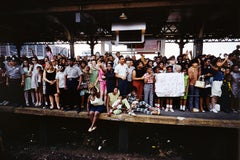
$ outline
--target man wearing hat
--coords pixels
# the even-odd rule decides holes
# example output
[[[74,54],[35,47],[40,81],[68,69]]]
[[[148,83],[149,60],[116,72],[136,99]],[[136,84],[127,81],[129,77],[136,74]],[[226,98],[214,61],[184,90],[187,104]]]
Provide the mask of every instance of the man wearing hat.
[[[10,60],[10,61],[9,65],[6,65],[6,86],[8,87],[9,91],[9,99],[13,106],[17,107],[23,104],[23,95],[24,77],[24,72],[22,67],[17,63],[17,59],[16,57],[12,57]]]
[[[66,104],[70,105],[70,108],[77,105],[78,107],[80,104],[79,100],[80,98],[79,92],[80,88],[80,85],[82,81],[82,74],[83,74],[80,68],[76,65],[74,65],[75,58],[69,58],[68,61],[68,66],[65,68],[64,73],[65,77],[64,82],[67,97],[66,98]]]

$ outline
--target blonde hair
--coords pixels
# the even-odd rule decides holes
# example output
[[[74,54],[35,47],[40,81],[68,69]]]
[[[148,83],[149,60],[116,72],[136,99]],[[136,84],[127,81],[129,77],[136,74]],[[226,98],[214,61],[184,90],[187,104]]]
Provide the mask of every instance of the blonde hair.
[[[48,61],[49,62],[46,62],[45,70],[47,70],[45,71],[49,70],[53,71],[54,69],[52,62]]]

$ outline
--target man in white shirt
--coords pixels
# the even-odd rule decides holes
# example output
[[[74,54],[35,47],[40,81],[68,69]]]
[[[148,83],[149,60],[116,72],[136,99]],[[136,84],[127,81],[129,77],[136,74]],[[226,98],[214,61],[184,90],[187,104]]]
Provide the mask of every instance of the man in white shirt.
[[[82,74],[83,74],[80,68],[80,67],[74,65],[75,58],[71,58],[67,60],[69,65],[65,68],[64,73],[65,77],[64,80],[65,90],[68,92],[66,93],[67,97],[66,99],[67,103],[70,105],[71,109],[73,106],[80,105],[80,101],[79,103],[80,98],[79,95],[80,85],[82,81]]]
[[[119,62],[117,66],[115,68],[115,75],[118,80],[118,88],[120,91],[120,95],[124,97],[128,96],[127,95],[127,70],[128,66],[125,64],[125,60],[123,56],[120,56],[119,58]]]

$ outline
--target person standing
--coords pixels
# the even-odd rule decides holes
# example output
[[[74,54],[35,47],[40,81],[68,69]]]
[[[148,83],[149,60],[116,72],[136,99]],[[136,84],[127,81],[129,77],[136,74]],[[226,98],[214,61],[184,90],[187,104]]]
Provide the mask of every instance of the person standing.
[[[17,59],[14,57],[12,57],[11,61],[10,59],[10,63],[9,67],[7,64],[6,69],[6,85],[9,89],[9,95],[10,101],[14,107],[18,107],[21,105],[23,105],[23,93],[24,79],[25,79],[24,74],[23,68],[18,64],[17,63]]]
[[[7,105],[9,102],[7,100],[9,96],[8,95],[8,91],[6,87],[6,76],[5,71],[6,73],[6,69],[5,65],[7,64],[4,63],[5,59],[4,57],[0,57],[0,89],[1,87],[0,96],[0,105]]]
[[[211,61],[209,58],[205,58],[203,62],[204,62],[204,63],[201,69],[201,76],[204,77],[205,84],[205,88],[199,88],[200,100],[200,110],[201,112],[205,112],[204,107],[204,101],[206,106],[206,107],[209,111],[210,109],[210,105],[209,107],[210,102],[211,88],[210,79],[212,76],[212,69],[210,65]]]
[[[240,75],[239,66],[237,65],[233,65],[232,68],[232,73],[231,71],[232,79],[232,84],[233,100],[233,108],[234,110],[239,112],[240,110]]]
[[[214,64],[212,65],[211,66],[213,70],[213,79],[211,91],[211,97],[212,97],[211,101],[212,107],[211,111],[215,112],[213,113],[218,113],[218,111],[215,107],[217,106],[215,106],[219,97],[221,97],[222,92],[221,88],[223,83],[224,78],[224,74],[221,68],[222,68],[225,63],[225,61],[226,63],[228,59],[227,55],[223,61],[222,62],[221,58],[216,58]]]
[[[199,112],[199,88],[195,87],[195,84],[201,74],[200,68],[199,67],[199,63],[198,59],[193,59],[190,63],[190,68],[188,69],[189,81],[189,107],[190,111],[195,112]]]
[[[90,66],[90,85],[91,87],[90,88],[94,86],[96,81],[98,77],[98,74],[99,70],[98,72],[97,61],[95,59],[91,59],[89,66]],[[95,87],[97,87],[99,90],[99,83],[97,83]]]
[[[147,70],[147,71],[144,75],[144,101],[149,104],[153,107],[153,94],[154,86],[155,76],[154,76],[152,67],[148,67]]]
[[[105,72],[106,74],[106,69],[103,63],[102,63],[103,61],[99,58],[97,63],[98,69],[98,76],[97,78],[94,86],[96,86],[99,81],[100,87],[100,97],[104,100],[104,104],[106,105],[107,95],[107,90],[106,81]]]
[[[39,85],[38,80],[39,82],[39,77],[40,77],[38,68],[40,67],[42,71],[43,68],[42,65],[38,64],[38,60],[37,57],[33,57],[32,60],[33,66],[29,66],[31,67],[31,75],[32,73],[31,80],[31,88],[34,90],[35,94],[35,99],[32,99],[33,102],[32,103],[36,106],[40,106],[41,104],[41,100],[40,102],[41,96],[41,94],[39,90]]]
[[[59,96],[57,92],[56,75],[56,70],[52,64],[51,62],[46,62],[46,64],[43,75],[43,79],[46,83],[46,93],[49,97],[50,103],[50,109],[53,109],[54,107],[54,99],[55,97],[55,101],[58,109],[60,109]]]
[[[137,92],[139,100],[142,100],[143,95],[144,79],[143,75],[146,73],[146,69],[145,71],[143,62],[138,60],[137,62],[136,60],[135,68],[132,73],[133,86],[137,88]]]
[[[65,106],[65,100],[66,102],[65,98],[66,96],[64,86],[65,88],[64,83],[64,79],[65,75],[64,74],[65,66],[60,66],[59,68],[59,72],[57,72],[56,76],[57,92],[59,96],[59,100],[61,109],[63,109],[64,104]]]
[[[107,66],[107,69],[105,75],[106,79],[107,91],[107,93],[109,93],[113,92],[114,88],[116,85],[116,79],[113,67],[113,63],[109,61],[107,64],[106,68]]]
[[[30,93],[32,98],[31,103],[34,99],[34,92],[31,88],[31,69],[29,64],[28,59],[27,59],[23,61],[23,67],[25,78],[24,89],[24,93],[25,103],[28,108],[30,106],[29,99],[29,93]]]
[[[72,108],[77,105],[80,105],[79,99],[80,100],[79,94],[80,86],[82,82],[82,74],[83,74],[79,67],[74,65],[75,58],[71,58],[69,59],[68,60],[68,66],[65,68],[64,73],[65,77],[65,81],[64,83],[67,97],[66,99],[68,102],[69,107]]]
[[[119,63],[115,68],[115,75],[118,80],[118,87],[120,91],[120,95],[124,97],[124,99],[127,95],[127,65],[125,64],[125,60],[123,56],[120,56],[119,59]]]

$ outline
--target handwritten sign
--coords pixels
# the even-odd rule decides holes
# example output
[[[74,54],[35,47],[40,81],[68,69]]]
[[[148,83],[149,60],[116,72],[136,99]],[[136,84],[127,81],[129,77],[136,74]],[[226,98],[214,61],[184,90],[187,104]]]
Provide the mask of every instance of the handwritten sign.
[[[155,79],[156,77],[155,87],[155,91],[157,96],[160,97],[179,97],[184,95],[184,74],[182,73],[159,73],[161,74],[156,74]]]

